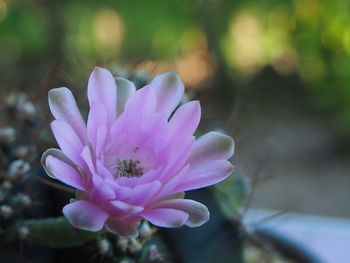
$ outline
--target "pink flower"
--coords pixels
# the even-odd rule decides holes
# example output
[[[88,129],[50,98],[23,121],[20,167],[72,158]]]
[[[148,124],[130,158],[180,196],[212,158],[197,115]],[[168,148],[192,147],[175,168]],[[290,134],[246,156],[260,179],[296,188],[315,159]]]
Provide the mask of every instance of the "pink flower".
[[[50,125],[60,149],[49,149],[43,154],[42,163],[48,175],[77,189],[77,199],[64,207],[62,211],[72,225],[83,230],[98,231],[105,226],[109,231],[124,236],[134,236],[138,235],[137,226],[141,220],[145,219],[160,227],[179,227],[185,224],[190,227],[200,226],[209,219],[209,211],[203,204],[184,198],[184,191],[201,188],[218,183],[231,174],[233,167],[227,159],[233,155],[233,140],[228,136],[215,132],[210,132],[195,140],[193,134],[200,121],[200,105],[198,101],[191,101],[182,105],[174,112],[184,94],[184,86],[176,73],[166,73],[155,77],[151,84],[136,91],[134,84],[126,79],[114,78],[108,70],[96,67],[89,79],[88,88],[88,98],[90,109],[86,125],[79,111],[72,93],[66,87],[49,90],[49,105],[55,120]]]

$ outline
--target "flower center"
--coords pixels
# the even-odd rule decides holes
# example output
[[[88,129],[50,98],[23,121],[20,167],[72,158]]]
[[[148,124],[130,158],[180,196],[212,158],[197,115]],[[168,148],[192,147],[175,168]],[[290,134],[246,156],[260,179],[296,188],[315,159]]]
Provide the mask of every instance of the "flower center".
[[[117,159],[116,171],[115,176],[116,178],[121,177],[128,177],[126,178],[135,177],[139,177],[143,175],[143,168],[139,167],[140,161],[138,160],[128,159],[122,160],[118,158]]]

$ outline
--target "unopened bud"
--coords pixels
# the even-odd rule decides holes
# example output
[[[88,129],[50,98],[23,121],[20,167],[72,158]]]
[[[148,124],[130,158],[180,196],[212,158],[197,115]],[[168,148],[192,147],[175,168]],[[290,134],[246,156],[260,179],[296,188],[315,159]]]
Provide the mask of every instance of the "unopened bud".
[[[24,194],[19,194],[15,197],[17,202],[21,205],[27,207],[31,204],[31,200],[29,196]]]
[[[27,117],[31,117],[35,116],[37,111],[35,107],[31,102],[28,101],[18,107],[18,110],[22,113]]]
[[[31,117],[35,116],[36,112],[37,112],[36,108],[32,102],[30,101],[29,100],[27,95],[23,93],[21,94],[19,94],[17,98],[17,104],[16,104],[18,112],[22,114],[26,117]]]
[[[1,142],[5,142],[10,143],[14,141],[16,136],[16,130],[14,128],[10,127],[5,127],[0,129],[0,140]]]
[[[100,254],[103,255],[107,254],[108,250],[109,250],[110,244],[108,240],[106,239],[98,239],[97,242],[97,247]]]
[[[20,227],[18,230],[18,234],[20,239],[26,239],[28,236],[30,231],[28,227],[22,226],[24,227]]]
[[[161,255],[156,245],[154,244],[153,243],[150,247],[149,260],[152,261],[157,259],[161,257]]]
[[[122,251],[126,251],[127,247],[128,247],[129,241],[128,239],[123,237],[119,237],[117,241],[117,244],[118,248],[122,250]]]
[[[0,208],[0,214],[3,218],[7,218],[11,217],[12,213],[13,215],[13,210],[10,206],[6,205],[1,205]]]
[[[11,182],[7,181],[4,181],[2,184],[2,189],[6,191],[11,189],[12,187],[12,186]]]
[[[129,250],[132,252],[136,252],[140,250],[141,250],[142,246],[140,242],[135,238],[130,238]]]
[[[10,179],[15,179],[19,176],[21,176],[28,172],[30,169],[30,164],[20,159],[12,162],[9,167],[8,172],[7,174]]]
[[[17,157],[23,158],[27,156],[29,154],[30,148],[28,146],[24,145],[23,145],[21,146],[20,146],[15,149],[15,153]]]
[[[146,221],[144,221],[141,226],[139,230],[140,235],[145,238],[147,238],[151,236],[152,236],[153,232],[148,222]]]

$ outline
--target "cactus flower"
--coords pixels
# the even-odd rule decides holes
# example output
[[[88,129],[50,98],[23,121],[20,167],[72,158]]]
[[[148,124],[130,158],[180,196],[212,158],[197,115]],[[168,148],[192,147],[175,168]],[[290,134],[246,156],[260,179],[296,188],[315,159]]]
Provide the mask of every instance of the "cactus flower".
[[[137,90],[132,82],[121,78],[114,78],[108,70],[101,68],[95,68],[91,75],[88,84],[87,93],[90,110],[85,124],[70,89],[64,88],[57,88],[49,91],[49,107],[55,119],[51,124],[51,128],[60,149],[49,149],[43,154],[42,163],[48,175],[76,189],[78,197],[63,208],[63,213],[71,224],[77,228],[89,231],[99,231],[105,227],[108,231],[127,237],[137,236],[139,222],[144,219],[159,227],[199,226],[209,220],[209,210],[201,203],[184,198],[184,192],[216,184],[232,174],[233,166],[227,159],[233,155],[233,141],[231,137],[215,132],[209,132],[196,140],[193,134],[199,124],[201,113],[199,101],[190,101],[178,107],[184,92],[184,86],[177,74],[167,73],[156,76],[149,85]]]

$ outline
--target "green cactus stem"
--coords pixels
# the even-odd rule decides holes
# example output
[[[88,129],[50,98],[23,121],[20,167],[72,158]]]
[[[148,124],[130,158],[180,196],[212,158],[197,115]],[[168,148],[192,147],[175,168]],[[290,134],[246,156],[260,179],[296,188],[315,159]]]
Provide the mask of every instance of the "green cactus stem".
[[[54,218],[36,219],[22,221],[18,223],[10,229],[5,231],[2,231],[0,241],[2,244],[10,242],[15,240],[21,238],[21,231],[24,227],[28,229],[25,239],[31,242],[51,247],[60,248],[72,247],[82,245],[85,243],[93,240],[100,236],[104,232],[89,232],[80,230],[73,227],[69,223],[65,217],[58,217]]]

